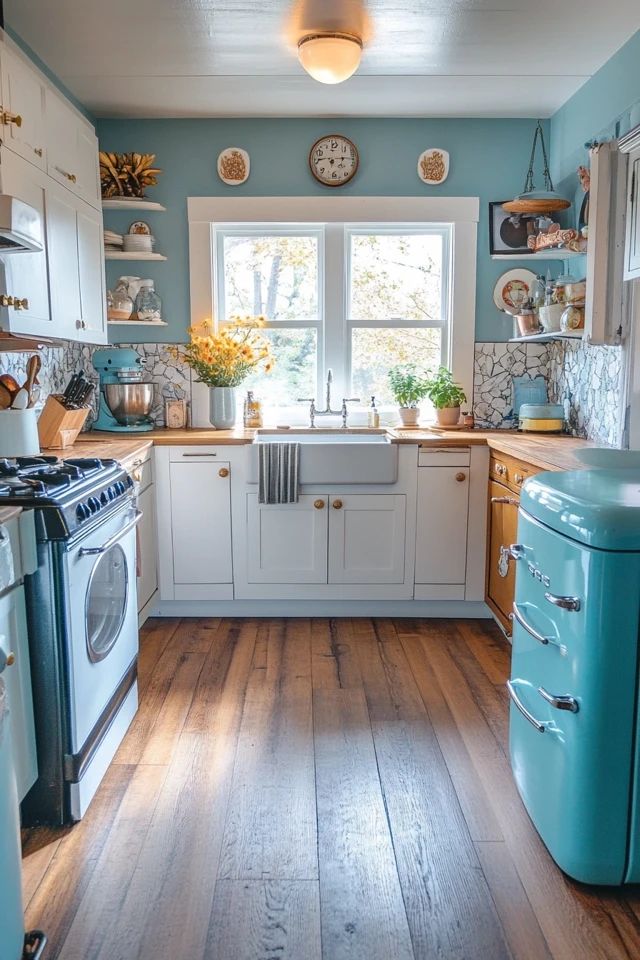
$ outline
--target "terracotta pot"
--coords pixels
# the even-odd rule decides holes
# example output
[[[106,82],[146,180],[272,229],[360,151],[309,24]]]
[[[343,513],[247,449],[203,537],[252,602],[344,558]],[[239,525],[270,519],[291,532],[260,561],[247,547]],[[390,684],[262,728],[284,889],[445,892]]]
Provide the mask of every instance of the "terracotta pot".
[[[420,409],[415,407],[399,407],[399,413],[402,424],[405,427],[415,427],[418,425],[418,421],[420,414]]]
[[[437,421],[440,426],[454,426],[458,424],[460,417],[460,406],[459,406],[436,409],[436,413]]]

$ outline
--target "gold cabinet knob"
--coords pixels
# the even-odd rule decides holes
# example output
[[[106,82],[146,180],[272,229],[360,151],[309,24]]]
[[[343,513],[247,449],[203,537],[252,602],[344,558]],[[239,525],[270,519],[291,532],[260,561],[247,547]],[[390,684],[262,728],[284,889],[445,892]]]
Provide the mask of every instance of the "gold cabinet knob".
[[[71,173],[66,173],[65,175],[67,179],[71,182],[75,184],[77,182],[77,178],[75,174]]]
[[[21,128],[23,120],[21,115],[17,114],[14,114],[9,111],[3,111],[2,116],[2,122],[5,124],[14,124],[16,127]]]
[[[466,479],[466,475],[464,472],[460,471],[460,472],[456,473],[455,477],[456,481],[460,482],[464,482]]]
[[[337,499],[332,502],[332,507],[337,510],[341,509],[343,506],[343,501],[339,499]]]
[[[319,510],[324,508],[325,504],[325,503],[324,499],[316,499],[314,502],[314,507]]]
[[[514,478],[516,484],[520,485],[522,484],[524,480],[524,476],[518,473],[515,473]]]
[[[14,653],[12,652],[11,652],[7,654],[6,661],[6,665],[7,667],[12,666],[15,662],[16,658]]]
[[[13,306],[15,310],[20,310],[25,309],[25,310],[29,308],[29,302],[27,298],[15,298],[13,302]]]
[[[14,302],[14,297],[3,294],[0,297],[0,307],[6,307],[13,306]]]
[[[230,472],[228,468],[223,467],[219,469],[218,473],[219,477],[224,478],[228,477]]]
[[[43,155],[43,149],[41,148],[34,148],[34,151],[37,156],[41,158]]]

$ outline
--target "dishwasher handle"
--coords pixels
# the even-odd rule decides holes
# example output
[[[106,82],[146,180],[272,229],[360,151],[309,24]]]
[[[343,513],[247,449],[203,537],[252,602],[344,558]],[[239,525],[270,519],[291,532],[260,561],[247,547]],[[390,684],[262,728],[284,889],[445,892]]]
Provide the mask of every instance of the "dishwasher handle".
[[[526,708],[520,699],[515,688],[513,681],[507,681],[506,685],[508,692],[510,698],[518,710],[527,721],[540,733],[544,733],[546,730],[546,724],[536,719]]]

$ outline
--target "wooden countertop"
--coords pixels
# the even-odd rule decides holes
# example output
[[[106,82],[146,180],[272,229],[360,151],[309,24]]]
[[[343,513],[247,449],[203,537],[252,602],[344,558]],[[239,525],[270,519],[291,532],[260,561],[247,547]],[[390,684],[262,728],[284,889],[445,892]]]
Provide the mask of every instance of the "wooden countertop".
[[[421,446],[451,446],[488,445],[492,450],[513,456],[545,470],[572,470],[585,468],[574,456],[578,450],[602,445],[564,435],[540,435],[501,430],[461,430],[451,431],[428,428],[413,430],[390,427],[387,431],[393,442],[404,444],[417,444]],[[170,430],[161,428],[137,434],[121,434],[90,431],[79,435],[75,444],[63,451],[46,451],[63,457],[84,456],[110,457],[124,462],[145,454],[152,445],[242,445],[252,442],[256,430],[240,428],[230,431],[201,428]],[[367,432],[362,428],[356,428],[353,432]],[[296,434],[292,431],[289,435],[293,438]]]

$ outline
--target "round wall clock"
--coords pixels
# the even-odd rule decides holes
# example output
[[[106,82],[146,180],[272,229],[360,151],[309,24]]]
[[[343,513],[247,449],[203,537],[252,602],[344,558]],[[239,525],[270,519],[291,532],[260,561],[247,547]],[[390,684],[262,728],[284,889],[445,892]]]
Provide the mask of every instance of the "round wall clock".
[[[359,159],[358,150],[352,141],[341,135],[328,135],[317,140],[313,145],[309,154],[309,163],[312,174],[323,185],[334,187],[344,185],[352,179],[358,169]]]

